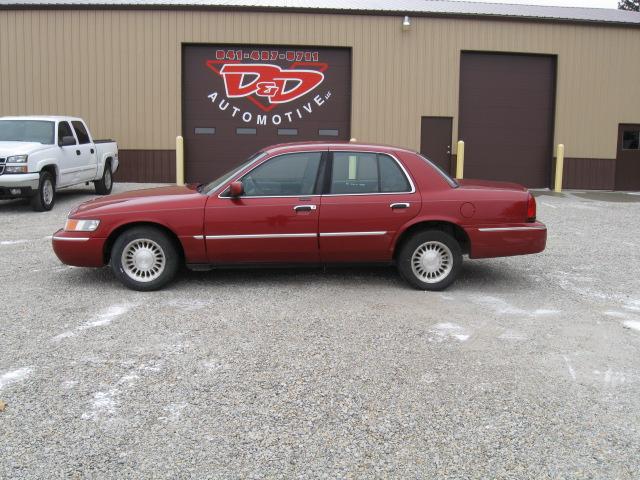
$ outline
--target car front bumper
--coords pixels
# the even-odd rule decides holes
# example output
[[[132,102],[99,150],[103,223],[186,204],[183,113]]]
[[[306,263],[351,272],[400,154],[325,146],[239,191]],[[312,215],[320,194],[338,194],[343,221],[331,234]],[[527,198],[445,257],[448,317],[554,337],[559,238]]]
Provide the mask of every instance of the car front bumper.
[[[39,173],[28,173],[26,174],[4,174],[0,175],[0,199],[6,199],[26,197],[32,196],[35,191],[37,191],[39,184]]]
[[[532,254],[541,252],[545,249],[547,236],[546,226],[540,222],[534,222],[511,225],[490,225],[465,229],[469,237],[471,245],[469,258],[485,258]]]
[[[105,238],[96,238],[87,236],[87,232],[67,232],[61,229],[56,232],[52,237],[52,246],[55,253],[62,262],[68,265],[82,267],[100,267],[105,266],[104,255]]]

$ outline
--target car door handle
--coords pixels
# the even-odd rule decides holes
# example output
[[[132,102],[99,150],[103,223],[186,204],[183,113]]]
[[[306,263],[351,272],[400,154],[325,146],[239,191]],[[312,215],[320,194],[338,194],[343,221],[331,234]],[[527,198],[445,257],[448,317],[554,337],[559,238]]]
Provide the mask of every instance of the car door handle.
[[[90,151],[91,154],[94,154],[95,152],[93,148],[91,148]]]
[[[76,153],[78,156],[81,155],[81,151],[80,150],[76,150]]]
[[[398,202],[400,203],[394,203],[390,204],[390,208],[393,209],[405,209],[410,207],[410,203]]]
[[[294,207],[293,206],[294,211],[299,212],[305,211],[309,211],[316,210],[316,205],[298,205]]]

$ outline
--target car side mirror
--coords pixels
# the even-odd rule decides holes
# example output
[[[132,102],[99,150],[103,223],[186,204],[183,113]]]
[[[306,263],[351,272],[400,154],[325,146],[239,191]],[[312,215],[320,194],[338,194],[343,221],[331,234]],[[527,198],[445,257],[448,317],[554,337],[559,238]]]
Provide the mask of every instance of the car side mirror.
[[[243,185],[241,181],[235,181],[230,184],[229,191],[229,195],[232,197],[238,197],[242,195],[243,195],[244,191]]]
[[[61,141],[58,142],[59,147],[69,146],[71,145],[75,145],[75,138],[72,136],[63,136]]]

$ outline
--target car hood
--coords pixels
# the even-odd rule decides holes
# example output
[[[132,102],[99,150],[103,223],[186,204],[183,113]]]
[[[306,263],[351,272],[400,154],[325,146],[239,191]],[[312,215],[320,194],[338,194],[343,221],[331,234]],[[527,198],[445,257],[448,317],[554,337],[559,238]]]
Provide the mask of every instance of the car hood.
[[[470,179],[457,179],[458,184],[465,189],[500,190],[523,191],[527,191],[527,188],[519,184],[515,183],[495,181]]]
[[[184,203],[200,202],[205,203],[207,197],[196,190],[197,185],[189,185],[185,186],[170,186],[136,190],[94,199],[83,203],[69,213],[72,215],[85,215],[95,213],[111,213],[127,211],[153,211],[177,208]]]
[[[17,155],[28,155],[52,147],[52,145],[46,145],[39,143],[33,142],[0,141],[0,157],[4,158],[8,156]]]

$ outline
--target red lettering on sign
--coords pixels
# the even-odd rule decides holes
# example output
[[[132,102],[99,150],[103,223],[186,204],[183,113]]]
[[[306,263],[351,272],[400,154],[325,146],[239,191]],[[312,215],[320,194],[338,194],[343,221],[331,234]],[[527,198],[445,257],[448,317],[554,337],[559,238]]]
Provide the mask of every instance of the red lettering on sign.
[[[314,70],[292,69],[282,69],[276,65],[264,64],[238,64],[233,63],[225,65],[219,70],[224,79],[227,96],[231,98],[244,97],[254,94],[261,97],[266,97],[271,104],[287,103],[304,95],[317,87],[324,79],[324,73]]]

